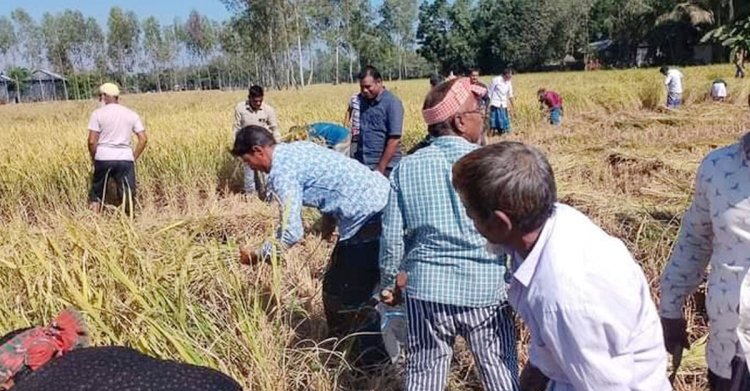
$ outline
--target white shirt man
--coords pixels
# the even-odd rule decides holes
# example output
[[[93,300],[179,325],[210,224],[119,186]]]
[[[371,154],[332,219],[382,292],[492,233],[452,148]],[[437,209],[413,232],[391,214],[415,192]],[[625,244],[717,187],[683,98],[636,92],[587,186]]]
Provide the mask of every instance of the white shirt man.
[[[667,90],[667,108],[677,108],[682,104],[683,84],[683,75],[679,70],[663,67],[659,70],[665,75],[665,83]]]
[[[712,83],[711,90],[711,96],[714,101],[724,101],[727,96],[727,86],[725,81],[721,79],[717,79]]]
[[[493,78],[488,90],[490,102],[490,106],[501,108],[508,108],[512,98],[514,98],[513,88],[511,79],[504,76],[498,76]]]
[[[748,352],[742,344],[747,341],[750,322],[746,310],[741,320],[738,311],[747,308],[749,291],[744,286],[750,266],[750,134],[746,134],[739,142],[709,153],[700,166],[696,177],[695,194],[692,204],[683,217],[680,233],[662,277],[660,313],[666,324],[682,318],[682,310],[686,300],[704,279],[708,265],[706,308],[709,319],[709,333],[706,351],[709,376],[728,381],[739,374],[731,368],[734,358],[743,358]],[[682,330],[675,330],[674,333],[685,333],[684,326]],[[744,334],[740,339],[737,333]]]
[[[643,272],[621,241],[610,236],[578,211],[566,205],[557,204],[555,212],[547,221],[531,252],[524,260],[515,253],[513,262],[517,267],[512,279],[509,293],[510,301],[531,331],[530,362],[550,379],[553,391],[623,390],[663,391],[672,389],[665,375],[667,368],[667,357],[658,316]]]

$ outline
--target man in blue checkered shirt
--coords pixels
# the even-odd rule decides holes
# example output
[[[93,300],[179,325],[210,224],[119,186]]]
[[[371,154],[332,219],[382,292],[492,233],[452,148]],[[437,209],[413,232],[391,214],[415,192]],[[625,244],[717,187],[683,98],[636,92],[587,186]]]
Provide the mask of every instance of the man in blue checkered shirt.
[[[429,133],[436,138],[430,145],[405,158],[392,172],[389,200],[384,212],[380,254],[381,284],[381,299],[387,304],[396,303],[399,290],[405,288],[406,306],[408,320],[406,390],[441,391],[445,388],[456,336],[461,336],[467,341],[475,359],[482,382],[487,390],[506,391],[519,389],[515,331],[512,313],[506,301],[505,258],[492,255],[486,250],[486,240],[477,232],[452,184],[452,164],[476,148],[482,131],[483,115],[478,99],[485,88],[470,83],[469,78],[461,78],[439,85],[430,92],[425,101],[423,113]],[[396,274],[406,273],[406,280],[401,276],[395,288]]]

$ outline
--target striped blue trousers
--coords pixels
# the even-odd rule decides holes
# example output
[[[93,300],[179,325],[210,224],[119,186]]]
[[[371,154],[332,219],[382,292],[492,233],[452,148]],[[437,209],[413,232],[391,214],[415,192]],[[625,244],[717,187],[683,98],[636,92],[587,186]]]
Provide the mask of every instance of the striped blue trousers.
[[[512,311],[507,303],[478,308],[449,305],[407,298],[406,303],[408,320],[406,384],[406,391],[444,391],[453,355],[453,347],[456,336],[464,337],[472,354],[485,390],[492,391],[519,391],[517,354],[516,347],[516,334]]]

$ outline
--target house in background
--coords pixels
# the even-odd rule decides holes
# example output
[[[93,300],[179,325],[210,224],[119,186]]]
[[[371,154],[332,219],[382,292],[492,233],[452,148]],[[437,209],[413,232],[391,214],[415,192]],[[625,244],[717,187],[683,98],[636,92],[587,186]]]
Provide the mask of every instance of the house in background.
[[[24,95],[24,101],[41,101],[64,100],[68,100],[68,89],[67,87],[68,79],[56,73],[46,70],[39,69],[32,72],[28,82],[27,92]]]
[[[9,91],[9,85],[14,82],[12,79],[1,73],[0,74],[0,104],[6,104],[11,102]]]

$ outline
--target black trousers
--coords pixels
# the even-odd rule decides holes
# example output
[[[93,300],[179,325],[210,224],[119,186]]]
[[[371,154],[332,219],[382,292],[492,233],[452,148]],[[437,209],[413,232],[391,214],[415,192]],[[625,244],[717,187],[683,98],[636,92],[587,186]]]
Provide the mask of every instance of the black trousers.
[[[132,207],[131,202],[135,200],[137,188],[136,183],[135,166],[133,161],[100,161],[96,160],[94,163],[94,170],[89,197],[89,202],[104,202],[105,198],[110,198],[110,195],[106,194],[109,182],[112,181],[116,184],[114,198],[118,203],[125,203],[126,212],[130,212]]]
[[[364,240],[358,235],[351,239],[338,242],[335,247],[323,283],[323,303],[329,332],[333,337],[342,338],[354,333],[365,333],[352,338],[348,356],[355,366],[362,368],[372,368],[385,362],[389,359],[382,340],[379,315],[373,307],[372,295],[379,282],[379,235]],[[372,224],[381,224],[379,220]],[[360,232],[368,230],[364,227]]]
[[[709,370],[708,377],[709,387],[710,391],[750,391],[750,373],[748,370],[747,363],[743,360],[737,357],[732,362],[732,378],[730,379],[721,378]]]

